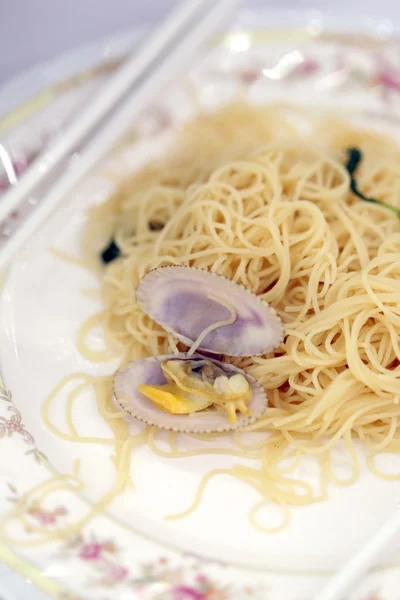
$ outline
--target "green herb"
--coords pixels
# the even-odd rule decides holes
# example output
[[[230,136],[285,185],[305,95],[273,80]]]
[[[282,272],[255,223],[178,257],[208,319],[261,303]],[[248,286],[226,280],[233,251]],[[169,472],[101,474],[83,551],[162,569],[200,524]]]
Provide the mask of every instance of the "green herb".
[[[362,159],[362,154],[360,150],[356,148],[348,148],[348,160],[345,166],[350,176],[350,188],[353,193],[358,197],[363,200],[367,202],[376,204],[384,207],[390,210],[396,214],[400,217],[400,209],[392,205],[386,203],[377,199],[371,198],[364,195],[358,188],[357,183],[354,177],[356,170]]]

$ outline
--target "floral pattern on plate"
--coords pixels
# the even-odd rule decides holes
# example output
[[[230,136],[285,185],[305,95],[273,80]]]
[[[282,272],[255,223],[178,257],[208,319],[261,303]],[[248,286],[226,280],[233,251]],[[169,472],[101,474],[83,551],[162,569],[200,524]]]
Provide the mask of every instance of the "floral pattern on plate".
[[[0,460],[1,485],[0,500],[1,532],[6,543],[16,548],[26,562],[37,566],[39,578],[56,580],[60,586],[53,595],[61,600],[109,600],[131,598],[147,600],[244,600],[248,598],[263,600],[309,600],[325,579],[320,575],[301,575],[243,570],[193,555],[183,554],[128,531],[119,523],[101,513],[85,521],[85,502],[73,489],[74,476],[56,474],[24,425],[23,416],[13,402],[11,392],[0,387],[0,446],[2,453]],[[368,95],[367,112],[385,114],[385,118],[396,119],[400,118],[400,51],[396,41],[365,43],[365,38],[348,39],[324,34],[301,42],[285,39],[278,44],[258,41],[245,31],[240,31],[212,50],[190,74],[189,86],[204,106],[213,105],[222,78],[224,82],[223,102],[245,91],[255,102],[267,94],[275,99],[275,93],[295,89],[300,102],[304,90],[310,85],[318,86],[320,98],[328,100],[334,88],[337,92],[336,99],[340,106],[342,93],[356,104],[360,95]],[[398,600],[399,568],[370,574],[348,600]],[[162,107],[152,107],[142,120],[131,125],[135,135],[150,135],[164,130],[183,118],[174,111],[174,90],[170,91]],[[43,133],[43,123],[39,120],[34,134],[34,152],[24,148],[24,127],[20,125],[8,134],[21,143],[21,160],[13,166],[19,175],[49,140]],[[8,239],[34,206],[27,204],[0,226],[0,241]],[[76,108],[76,99],[62,108],[66,122]],[[52,540],[59,527],[67,532],[62,542]],[[72,515],[80,515],[83,525],[76,528]],[[22,468],[14,471],[8,457]],[[8,186],[3,177],[0,181],[0,189]],[[43,544],[30,546],[38,538]]]

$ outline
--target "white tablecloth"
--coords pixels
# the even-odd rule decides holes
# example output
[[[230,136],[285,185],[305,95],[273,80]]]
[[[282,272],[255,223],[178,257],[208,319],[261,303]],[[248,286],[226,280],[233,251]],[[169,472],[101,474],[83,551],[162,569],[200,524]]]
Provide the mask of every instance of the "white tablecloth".
[[[37,63],[51,58],[74,47],[119,31],[147,23],[153,23],[165,16],[172,7],[177,4],[178,0],[52,0],[0,0],[0,82]]]

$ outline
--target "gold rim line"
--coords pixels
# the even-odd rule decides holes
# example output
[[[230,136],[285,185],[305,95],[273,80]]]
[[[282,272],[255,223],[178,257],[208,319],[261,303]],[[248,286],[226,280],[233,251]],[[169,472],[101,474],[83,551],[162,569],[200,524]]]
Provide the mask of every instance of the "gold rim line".
[[[12,128],[36,113],[42,108],[49,105],[51,101],[57,97],[57,92],[54,88],[50,87],[51,88],[45,89],[25,103],[8,113],[0,120],[0,134],[2,135]]]
[[[38,93],[4,115],[0,120],[0,135],[2,135],[12,128],[28,118],[34,115],[47,106],[58,97],[67,92],[80,87],[84,84],[93,80],[102,74],[111,73],[122,63],[126,56],[125,52],[117,58],[99,63],[66,79],[46,87]]]
[[[4,543],[0,537],[0,561],[19,575],[23,576],[27,583],[30,583],[40,590],[44,592],[52,598],[56,599],[63,595],[71,594],[71,590],[69,590],[61,584],[43,574],[38,568],[19,556]]]

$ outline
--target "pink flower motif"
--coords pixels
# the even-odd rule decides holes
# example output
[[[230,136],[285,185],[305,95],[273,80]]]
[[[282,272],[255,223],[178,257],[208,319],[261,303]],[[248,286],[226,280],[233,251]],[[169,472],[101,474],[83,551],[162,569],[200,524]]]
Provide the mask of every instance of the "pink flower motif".
[[[126,579],[129,573],[127,569],[125,567],[116,565],[109,568],[109,578],[114,582],[120,582]]]
[[[68,511],[67,510],[66,508],[62,506],[57,506],[54,512],[54,514],[57,516],[66,516]]]
[[[196,582],[201,585],[204,585],[208,583],[209,581],[208,577],[206,575],[202,574],[198,574],[196,577]]]
[[[314,59],[310,58],[305,58],[304,61],[299,64],[297,68],[297,72],[303,74],[310,74],[314,73],[318,70],[320,66],[318,62]]]
[[[173,600],[206,600],[205,595],[201,592],[190,586],[183,585],[173,588]]]
[[[57,516],[55,512],[49,511],[37,505],[32,505],[27,511],[30,516],[34,518],[44,527],[55,525],[57,520]]]
[[[111,553],[115,553],[117,549],[115,544],[111,541],[105,541],[102,543],[102,547],[104,551]]]
[[[41,525],[45,526],[54,525],[56,522],[56,518],[52,513],[48,513],[44,511],[36,513],[37,518],[41,524]]]
[[[6,178],[1,178],[0,181],[0,191],[4,191],[9,187],[10,183],[8,179]]]
[[[226,594],[223,590],[219,590],[214,588],[214,589],[209,590],[205,595],[205,600],[228,600],[228,596]]]
[[[21,428],[21,424],[14,418],[16,417],[12,417],[5,425],[8,430],[10,436],[13,432],[15,432],[20,431],[22,427]]]
[[[25,438],[26,443],[34,443],[33,437],[26,431],[22,422],[22,418],[20,413],[15,406],[9,406],[7,411],[14,412],[10,419],[5,419],[4,417],[0,417],[0,439],[6,435],[10,438],[14,433],[18,433]]]
[[[377,82],[387,88],[396,90],[400,90],[400,72],[393,70],[384,70],[378,74],[377,78]]]
[[[54,525],[57,523],[58,518],[67,514],[67,510],[63,507],[59,506],[54,510],[47,510],[39,505],[35,503],[29,507],[27,511],[29,515],[37,520],[43,527]]]
[[[94,561],[98,560],[101,556],[103,548],[101,544],[95,542],[89,543],[83,545],[79,554],[79,556],[82,560],[89,561]]]
[[[242,83],[251,85],[252,84],[256,82],[260,77],[262,73],[262,70],[258,68],[248,68],[250,69],[243,70],[238,73],[239,79]]]
[[[26,157],[22,157],[13,164],[15,172],[19,175],[23,173],[27,167],[29,163],[28,158]]]
[[[12,165],[16,175],[21,175],[26,169],[35,157],[36,157],[37,153],[36,152],[31,156],[22,156],[17,160],[13,161],[12,155],[10,158],[12,162]],[[6,177],[2,177],[0,180],[0,191],[6,190],[10,185],[10,180]]]

